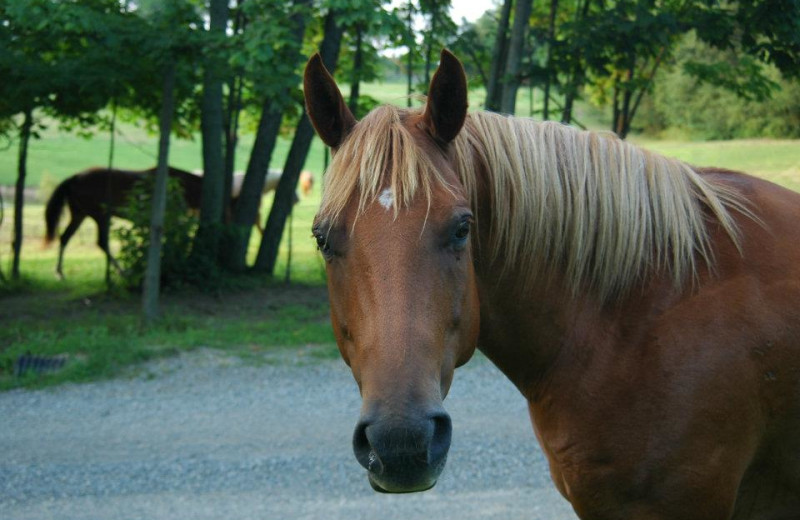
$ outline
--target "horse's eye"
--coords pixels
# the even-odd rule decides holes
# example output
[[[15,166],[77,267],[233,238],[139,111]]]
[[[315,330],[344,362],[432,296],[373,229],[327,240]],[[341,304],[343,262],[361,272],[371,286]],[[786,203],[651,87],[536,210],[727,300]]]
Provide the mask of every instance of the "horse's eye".
[[[328,239],[328,231],[321,229],[313,229],[313,235],[316,241],[317,247],[320,252],[325,256],[330,256],[331,248]]]
[[[472,218],[468,216],[461,219],[456,228],[454,229],[452,237],[452,246],[457,251],[463,250],[466,246],[467,239],[469,234],[472,222]]]
[[[468,236],[470,229],[470,222],[462,222],[456,230],[454,237],[459,240],[464,240]]]

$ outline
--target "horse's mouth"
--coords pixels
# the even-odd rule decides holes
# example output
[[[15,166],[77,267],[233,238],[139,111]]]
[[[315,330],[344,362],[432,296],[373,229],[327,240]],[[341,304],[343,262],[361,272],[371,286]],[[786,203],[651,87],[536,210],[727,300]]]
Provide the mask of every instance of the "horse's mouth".
[[[388,494],[397,494],[421,492],[431,489],[436,485],[437,481],[435,479],[429,484],[425,484],[417,486],[411,487],[385,486],[377,482],[375,477],[371,474],[368,473],[368,479],[372,488],[377,492]]]

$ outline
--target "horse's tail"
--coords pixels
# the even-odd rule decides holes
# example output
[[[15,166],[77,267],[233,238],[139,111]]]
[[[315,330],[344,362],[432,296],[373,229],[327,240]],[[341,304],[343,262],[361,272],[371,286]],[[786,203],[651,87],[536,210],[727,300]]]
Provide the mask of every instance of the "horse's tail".
[[[50,244],[55,238],[57,228],[68,193],[70,185],[74,177],[70,177],[60,183],[50,197],[47,203],[45,212],[46,228],[46,235],[44,241],[46,245]]]

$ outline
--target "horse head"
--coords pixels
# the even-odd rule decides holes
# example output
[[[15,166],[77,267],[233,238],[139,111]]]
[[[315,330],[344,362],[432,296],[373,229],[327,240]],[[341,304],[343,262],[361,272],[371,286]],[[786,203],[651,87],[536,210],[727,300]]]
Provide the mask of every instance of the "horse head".
[[[341,355],[352,371],[362,397],[362,411],[352,439],[355,457],[367,470],[373,489],[385,492],[418,492],[434,486],[444,466],[451,440],[451,421],[442,404],[451,384],[455,368],[470,360],[478,338],[479,306],[473,262],[471,230],[474,222],[470,203],[454,167],[452,143],[464,124],[467,111],[467,83],[461,64],[450,52],[442,51],[440,66],[431,82],[427,104],[423,111],[378,108],[357,123],[318,55],[311,58],[305,69],[304,84],[307,112],[320,137],[333,151],[333,159],[325,180],[323,200],[312,230],[326,262],[332,325]]]

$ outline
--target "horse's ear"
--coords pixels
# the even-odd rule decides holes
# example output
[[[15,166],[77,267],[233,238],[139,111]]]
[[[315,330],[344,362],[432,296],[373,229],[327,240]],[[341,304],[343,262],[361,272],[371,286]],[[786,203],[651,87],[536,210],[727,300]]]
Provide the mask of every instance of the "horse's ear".
[[[423,117],[426,125],[434,138],[444,143],[452,141],[457,135],[463,126],[467,113],[467,85],[466,76],[462,64],[450,51],[443,49],[441,53],[439,66],[430,84],[426,107]]]
[[[307,112],[314,127],[321,138],[327,145],[334,149],[338,147],[357,122],[347,106],[333,78],[325,67],[318,53],[311,57],[306,66],[304,76],[304,93]]]

